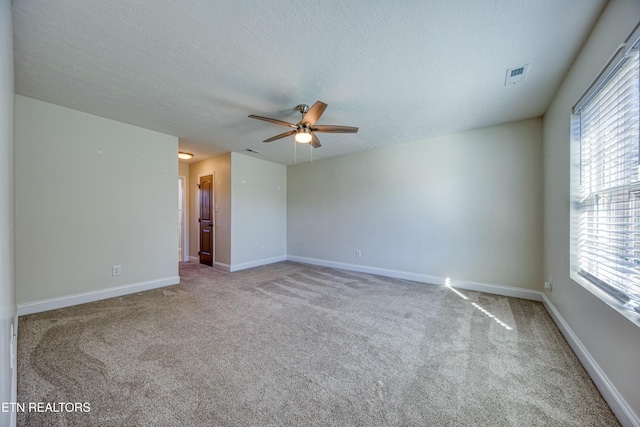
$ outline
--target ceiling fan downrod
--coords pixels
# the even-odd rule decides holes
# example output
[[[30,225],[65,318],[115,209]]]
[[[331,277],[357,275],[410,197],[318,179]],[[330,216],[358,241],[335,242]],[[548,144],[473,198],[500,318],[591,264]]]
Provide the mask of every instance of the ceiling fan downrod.
[[[302,114],[304,115],[305,114],[309,111],[309,106],[305,104],[299,104],[294,108]]]

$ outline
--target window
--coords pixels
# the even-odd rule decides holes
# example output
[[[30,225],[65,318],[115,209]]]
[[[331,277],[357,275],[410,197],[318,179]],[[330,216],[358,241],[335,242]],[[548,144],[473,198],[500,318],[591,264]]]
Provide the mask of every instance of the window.
[[[632,44],[621,45],[618,54],[575,107],[572,131],[574,164],[572,180],[573,213],[572,230],[572,278],[595,294],[635,323],[640,325],[640,118],[640,59],[638,49],[639,44],[636,39]]]

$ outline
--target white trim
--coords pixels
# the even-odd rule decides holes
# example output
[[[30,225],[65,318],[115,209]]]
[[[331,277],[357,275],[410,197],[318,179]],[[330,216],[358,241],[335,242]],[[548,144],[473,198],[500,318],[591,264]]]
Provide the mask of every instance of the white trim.
[[[640,313],[630,308],[612,295],[593,283],[585,277],[584,277],[572,268],[570,272],[570,278],[589,292],[601,300],[637,326],[640,326]]]
[[[182,225],[181,234],[180,238],[182,243],[182,259],[179,261],[189,261],[189,211],[188,206],[189,202],[188,191],[189,191],[187,183],[189,178],[185,176],[178,176],[178,180],[182,180]]]
[[[640,427],[640,418],[633,411],[587,350],[558,311],[545,294],[542,294],[543,298],[542,302],[557,326],[580,361],[586,370],[603,397],[622,425],[626,427]]]
[[[17,305],[17,312],[19,316],[72,306],[135,293],[178,284],[180,283],[180,276],[173,276],[165,278],[126,285],[93,291],[80,293],[37,301]]]
[[[490,294],[512,297],[541,302],[543,297],[543,292],[501,285],[478,282],[460,281],[452,278],[451,283],[453,287],[463,289],[477,291]]]
[[[227,272],[230,272],[231,270],[231,266],[228,264],[223,263],[214,261],[214,266]]]
[[[286,256],[279,256],[277,257],[267,258],[248,262],[239,264],[235,264],[230,266],[228,271],[233,272],[247,269],[270,264],[285,261],[289,258]],[[215,264],[218,265],[218,263]]]
[[[193,256],[189,256],[188,261],[190,262],[194,262],[198,263],[199,261],[198,257]]]
[[[435,285],[445,285],[445,278],[401,271],[384,269],[375,267],[324,260],[319,259],[295,256],[288,255],[286,260],[297,262],[334,268],[379,275],[384,276],[427,283]]]
[[[16,308],[14,319],[14,328],[15,338],[13,342],[14,366],[11,374],[12,378],[11,391],[11,396],[12,402],[17,402],[17,385],[18,357],[17,348],[18,338],[19,338],[18,334],[19,326],[18,328],[19,317]],[[16,427],[17,423],[17,411],[11,411],[10,422],[10,427]]]
[[[288,255],[287,260],[303,263],[347,270],[379,275],[389,277],[402,279],[443,286],[445,285],[446,278],[416,273],[386,269],[375,267],[309,258]],[[453,287],[463,289],[477,291],[492,294],[519,298],[537,301],[542,301],[542,292],[525,289],[487,283],[458,280],[452,277],[450,282]]]

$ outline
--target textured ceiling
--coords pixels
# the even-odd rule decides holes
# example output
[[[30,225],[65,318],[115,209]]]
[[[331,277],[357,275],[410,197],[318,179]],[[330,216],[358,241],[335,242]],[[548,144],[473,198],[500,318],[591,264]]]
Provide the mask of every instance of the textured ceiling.
[[[313,151],[313,160],[500,123],[541,116],[605,3],[601,0],[477,0],[322,1],[164,0],[90,1],[82,0],[14,0],[16,93],[180,137],[180,148],[197,154],[193,161],[232,150],[283,164],[294,164],[293,137],[266,144],[260,141],[288,130],[283,127],[247,118],[250,113],[297,123],[301,116],[293,108],[300,103],[326,102],[329,106],[317,124],[336,124],[360,127],[358,134],[318,134],[323,146]],[[516,85],[504,86],[506,68],[530,64],[526,80]],[[297,163],[310,160],[310,146],[297,144]],[[260,154],[246,153],[247,148],[258,150]]]

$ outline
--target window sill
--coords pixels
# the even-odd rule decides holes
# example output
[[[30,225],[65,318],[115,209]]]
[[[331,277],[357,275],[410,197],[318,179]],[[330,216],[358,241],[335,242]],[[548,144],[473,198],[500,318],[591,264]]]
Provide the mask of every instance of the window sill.
[[[584,277],[580,275],[575,271],[571,271],[570,278],[608,305],[637,326],[640,327],[640,313],[637,312],[629,308]]]

